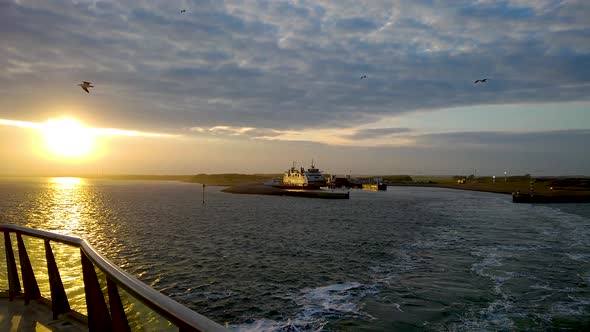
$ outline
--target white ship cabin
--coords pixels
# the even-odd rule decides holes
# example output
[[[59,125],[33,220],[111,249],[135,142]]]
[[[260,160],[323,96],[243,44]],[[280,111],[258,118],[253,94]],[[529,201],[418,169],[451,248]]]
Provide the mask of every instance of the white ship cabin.
[[[293,162],[293,166],[286,172],[284,173],[283,180],[283,185],[304,186],[308,185],[307,184],[307,180],[305,175],[305,171],[303,167],[299,168],[295,167],[295,162]]]
[[[304,167],[296,168],[294,162],[292,167],[288,171],[284,173],[283,180],[283,185],[300,186],[324,186],[326,183],[326,179],[319,169],[314,166],[313,160],[311,166],[306,171]]]
[[[318,168],[316,168],[312,159],[312,162],[311,167],[307,169],[307,172],[305,172],[308,182],[308,184],[313,185],[319,185],[324,186],[326,183],[326,179],[324,175],[322,174]]]

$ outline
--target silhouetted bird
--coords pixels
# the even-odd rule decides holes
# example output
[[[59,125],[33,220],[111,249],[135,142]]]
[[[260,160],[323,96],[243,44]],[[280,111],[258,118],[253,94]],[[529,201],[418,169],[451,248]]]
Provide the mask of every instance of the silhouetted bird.
[[[367,75],[364,75],[359,78],[361,79],[367,78]]]
[[[179,12],[181,13],[185,13],[186,11],[187,10],[183,9]]]
[[[474,84],[475,84],[479,83],[477,82],[486,83],[488,79],[486,78],[482,79],[479,79],[474,82]]]
[[[88,93],[89,93],[88,87],[89,88],[95,87],[89,82],[85,81],[83,81],[83,83],[77,85],[79,86],[85,91]]]

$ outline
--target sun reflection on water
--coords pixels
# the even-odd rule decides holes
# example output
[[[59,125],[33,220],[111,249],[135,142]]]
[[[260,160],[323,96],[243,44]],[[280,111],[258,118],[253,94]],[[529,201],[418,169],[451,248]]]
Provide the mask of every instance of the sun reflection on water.
[[[74,177],[57,177],[45,179],[44,189],[36,195],[34,201],[34,207],[28,211],[28,227],[47,230],[67,235],[72,235],[87,238],[90,231],[97,232],[96,226],[88,217],[88,213],[96,209],[95,197],[86,180]],[[86,314],[86,307],[82,277],[80,252],[78,248],[60,243],[52,240],[51,245],[71,308],[79,313]],[[51,298],[48,284],[47,265],[43,240],[25,236],[24,239],[42,295],[47,298]],[[15,239],[12,246],[16,245]]]
[[[69,233],[80,229],[80,221],[83,211],[88,199],[88,193],[85,186],[85,182],[82,178],[64,177],[51,178],[49,182],[52,190],[50,190],[48,199],[49,215],[52,226],[62,226],[57,227]]]
[[[85,183],[85,182],[82,178],[70,177],[57,177],[53,178],[50,178],[50,182],[56,184],[57,184],[64,189],[70,187],[75,187]]]
[[[134,214],[126,214],[130,207],[122,197],[112,197],[113,187],[120,188],[111,183],[105,184],[99,180],[86,179],[71,177],[39,178],[35,190],[29,191],[26,183],[14,204],[14,212],[7,213],[7,218],[19,221],[24,226],[82,238],[89,242],[100,252],[120,266],[134,266],[130,261],[136,261],[146,249],[140,249],[140,242],[130,241],[126,243],[120,240],[127,233],[126,223],[121,222],[121,214],[131,221]],[[87,314],[79,248],[63,244],[56,241],[51,241],[51,246],[71,308],[79,313]],[[132,330],[163,331],[173,327],[168,321],[140,303],[129,294],[121,294]],[[47,298],[51,297],[49,286],[44,244],[43,240],[27,236],[22,236],[42,295]],[[7,269],[0,269],[0,289],[7,289]],[[1,240],[0,245],[0,266],[6,266],[5,251]],[[104,273],[98,272],[102,289],[106,297],[106,281]],[[17,254],[16,236],[11,234],[13,250]],[[21,265],[16,254],[17,267]],[[148,269],[140,264],[134,267]],[[111,196],[104,193],[111,191]],[[10,204],[11,196],[7,196]],[[140,203],[140,211],[144,211]]]

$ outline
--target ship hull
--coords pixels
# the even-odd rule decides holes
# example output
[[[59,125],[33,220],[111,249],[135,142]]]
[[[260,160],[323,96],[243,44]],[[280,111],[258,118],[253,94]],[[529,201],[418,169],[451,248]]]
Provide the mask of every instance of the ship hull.
[[[317,185],[302,185],[304,186],[298,185],[289,185],[283,184],[281,185],[274,185],[273,187],[281,189],[296,189],[315,190],[320,190],[322,186],[325,186],[325,184]]]

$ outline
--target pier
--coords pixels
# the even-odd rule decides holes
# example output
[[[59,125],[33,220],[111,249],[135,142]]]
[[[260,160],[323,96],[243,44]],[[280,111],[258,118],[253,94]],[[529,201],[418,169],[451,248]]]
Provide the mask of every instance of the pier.
[[[349,199],[350,196],[350,192],[323,190],[309,190],[287,189],[282,189],[262,184],[247,184],[245,185],[232,186],[222,190],[224,192],[238,194],[255,194],[260,195],[283,196],[304,197],[311,198],[334,199]]]

